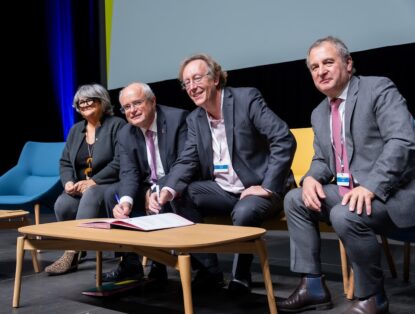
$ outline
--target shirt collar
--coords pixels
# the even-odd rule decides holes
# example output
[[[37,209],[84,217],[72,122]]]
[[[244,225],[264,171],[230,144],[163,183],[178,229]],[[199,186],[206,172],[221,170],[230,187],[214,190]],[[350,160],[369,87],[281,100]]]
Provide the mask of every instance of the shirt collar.
[[[347,98],[348,90],[350,83],[350,79],[349,81],[344,89],[341,94],[337,97],[334,98],[339,98],[343,100],[344,102]],[[330,103],[330,102],[333,98],[328,97],[329,105]]]
[[[155,112],[155,114],[154,119],[152,123],[148,129],[150,130],[154,133],[157,134],[157,112]],[[147,129],[141,128],[140,126],[140,128],[144,135],[145,135],[145,134],[147,130]]]

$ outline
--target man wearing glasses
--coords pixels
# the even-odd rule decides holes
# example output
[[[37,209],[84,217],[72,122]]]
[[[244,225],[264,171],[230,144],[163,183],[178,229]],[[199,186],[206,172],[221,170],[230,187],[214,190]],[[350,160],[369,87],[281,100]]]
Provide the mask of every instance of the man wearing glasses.
[[[182,215],[195,222],[202,222],[204,216],[219,214],[230,214],[234,225],[245,226],[259,226],[264,219],[280,211],[282,207],[282,196],[296,146],[295,141],[286,123],[268,108],[259,91],[254,88],[237,88],[225,87],[227,73],[221,70],[221,66],[208,55],[198,54],[184,60],[180,69],[179,78],[188,95],[198,107],[187,117],[188,135],[185,147],[178,160],[172,169],[160,194],[159,203],[164,204],[182,193]],[[223,286],[223,275],[219,267],[216,254],[194,254],[194,264],[199,270],[193,282],[193,289],[208,289]],[[249,292],[251,287],[251,275],[250,268],[253,256],[245,254],[235,256],[233,271],[233,278],[228,287],[229,291],[236,294]],[[153,193],[150,200],[150,208],[160,208]],[[200,174],[201,180],[194,181],[195,174]],[[187,185],[187,193],[183,193],[182,185]]]
[[[166,175],[179,154],[183,149],[187,131],[186,122],[187,111],[179,109],[156,104],[156,98],[152,90],[147,84],[136,82],[129,85],[120,91],[119,99],[121,106],[121,110],[125,115],[129,123],[121,130],[118,137],[120,156],[120,182],[107,189],[105,202],[108,212],[117,219],[156,213],[148,210],[148,200],[151,186],[163,186]],[[137,254],[131,253],[126,253],[118,267],[113,271],[103,274],[103,281],[118,281],[128,279],[141,279],[143,275],[143,270]],[[162,281],[168,280],[165,266],[154,262],[148,277]]]

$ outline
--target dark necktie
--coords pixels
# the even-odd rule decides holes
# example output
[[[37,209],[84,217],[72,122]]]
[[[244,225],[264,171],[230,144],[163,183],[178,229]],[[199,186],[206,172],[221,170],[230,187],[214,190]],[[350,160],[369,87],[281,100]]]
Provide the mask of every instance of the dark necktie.
[[[155,146],[153,136],[153,130],[152,132],[149,128],[146,132],[146,140],[150,153],[151,158],[150,162],[151,174],[151,179],[153,183],[156,183],[157,181],[157,176],[156,157]]]
[[[335,98],[330,101],[331,109],[332,130],[333,146],[333,152],[335,157],[336,165],[336,173],[345,173],[350,175],[348,164],[347,154],[346,147],[345,143],[342,138],[342,122],[340,117],[339,106],[343,99]],[[352,186],[352,180],[351,175],[349,178],[349,186],[339,186],[339,191],[340,195],[343,195],[350,191]],[[341,166],[343,162],[343,167]]]

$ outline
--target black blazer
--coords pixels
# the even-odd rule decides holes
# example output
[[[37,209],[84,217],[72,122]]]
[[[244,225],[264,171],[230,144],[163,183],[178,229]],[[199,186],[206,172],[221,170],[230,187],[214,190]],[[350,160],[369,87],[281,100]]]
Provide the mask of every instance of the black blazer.
[[[140,128],[127,123],[119,132],[118,138],[120,149],[120,185],[119,192],[120,196],[129,196],[134,199],[140,189],[147,189],[149,184],[149,179],[151,172],[148,161],[145,138]],[[164,170],[167,175],[173,164],[184,147],[187,132],[186,119],[188,112],[184,110],[157,104],[156,108],[157,112],[157,132],[160,155]],[[164,177],[159,180],[159,184],[163,186]]]
[[[260,92],[254,88],[234,88],[228,87],[224,89],[223,110],[223,115],[225,123],[226,136],[233,167],[245,188],[255,185],[260,185],[273,192],[282,194],[285,189],[285,182],[289,172],[296,146],[295,140],[286,123],[279,118],[266,104]],[[195,174],[200,174],[202,180],[214,180],[212,138],[205,109],[197,108],[187,117],[188,135],[185,147],[167,179],[165,184],[180,193],[184,185],[191,182]]]
[[[118,158],[114,158],[118,153],[117,132],[127,123],[123,119],[113,116],[104,116],[101,120],[101,126],[96,129],[96,141],[94,145],[93,161],[92,165],[93,171],[92,179],[98,184],[108,184],[118,181],[119,173],[119,162]],[[75,160],[81,145],[85,137],[86,127],[86,121],[81,121],[72,126],[67,138],[65,146],[60,161],[60,175],[63,186],[69,181],[75,182],[79,181],[75,169]]]

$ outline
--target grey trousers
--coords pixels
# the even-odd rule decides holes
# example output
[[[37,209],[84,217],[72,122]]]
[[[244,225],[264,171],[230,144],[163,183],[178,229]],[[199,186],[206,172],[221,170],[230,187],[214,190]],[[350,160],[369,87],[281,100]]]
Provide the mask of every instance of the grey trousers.
[[[80,196],[71,196],[64,192],[56,200],[54,207],[55,214],[58,221],[92,218],[102,217],[106,217],[104,202],[103,203],[105,191],[109,185],[105,184],[103,185],[96,185],[89,188]]]
[[[306,208],[302,200],[302,189],[298,188],[289,192],[284,199],[284,208],[287,220],[290,237],[291,263],[291,270],[298,273],[321,274],[320,245],[320,233],[318,227],[318,221],[324,221],[332,225],[335,231],[343,243],[354,272],[355,282],[355,296],[364,298],[383,291],[383,275],[381,267],[381,247],[375,234],[385,234],[396,227],[387,213],[385,204],[376,199],[372,201],[372,215],[368,217],[365,211],[360,215],[350,211],[347,205],[341,205],[341,197],[338,192],[338,185],[330,184],[322,186],[327,197],[322,201],[322,208],[321,212],[312,211]]]

